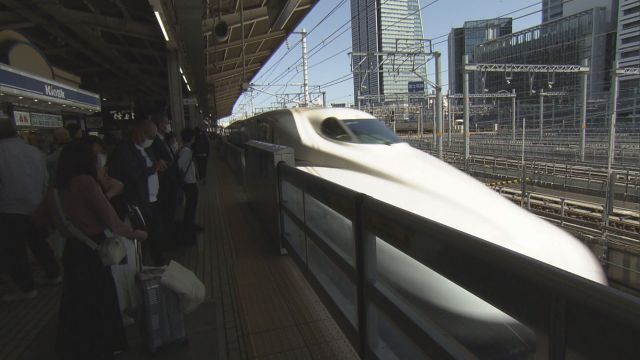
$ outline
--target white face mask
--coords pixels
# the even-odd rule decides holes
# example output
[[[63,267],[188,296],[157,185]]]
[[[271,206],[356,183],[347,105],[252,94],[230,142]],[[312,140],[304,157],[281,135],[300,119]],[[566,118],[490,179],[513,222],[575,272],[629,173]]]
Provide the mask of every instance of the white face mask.
[[[151,146],[153,142],[153,140],[151,139],[147,139],[143,142],[142,146],[145,148],[147,148]]]
[[[100,169],[106,166],[107,162],[107,156],[104,154],[101,153],[97,155],[96,169]]]
[[[170,124],[168,124],[164,126],[164,132],[166,133],[170,133],[172,130],[172,128]]]

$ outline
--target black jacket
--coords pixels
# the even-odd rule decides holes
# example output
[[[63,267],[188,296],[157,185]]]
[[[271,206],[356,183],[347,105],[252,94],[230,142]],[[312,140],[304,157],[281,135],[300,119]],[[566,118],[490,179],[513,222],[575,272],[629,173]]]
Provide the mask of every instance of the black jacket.
[[[208,156],[210,151],[209,142],[207,135],[204,132],[198,135],[197,134],[194,144],[192,145],[192,149],[195,155],[204,155]]]
[[[161,187],[172,187],[177,182],[178,176],[178,169],[176,155],[168,144],[157,135],[150,148],[157,160],[163,160],[167,166],[166,170],[158,174],[161,185]]]
[[[148,177],[156,173],[153,166],[147,166],[145,159],[138,149],[132,141],[127,140],[120,143],[114,151],[109,169],[109,175],[114,178],[121,181],[124,185],[124,190],[122,200],[127,204],[119,204],[118,214],[123,214],[122,206],[128,204],[133,204],[138,205],[143,212],[148,211],[149,199]],[[147,154],[153,163],[155,160],[154,152],[147,149]]]

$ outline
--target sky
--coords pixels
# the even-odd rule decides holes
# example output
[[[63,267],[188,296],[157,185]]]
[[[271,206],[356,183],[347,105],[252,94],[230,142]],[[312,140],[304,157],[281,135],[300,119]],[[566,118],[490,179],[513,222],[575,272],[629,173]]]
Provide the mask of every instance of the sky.
[[[353,80],[346,77],[350,74],[350,59],[348,54],[351,50],[350,11],[350,0],[320,0],[296,29],[297,32],[304,28],[309,33],[307,39],[309,74],[309,85],[336,85],[324,87],[328,103],[353,103]],[[433,39],[434,50],[442,52],[442,78],[445,85],[448,81],[448,57],[446,36],[453,27],[461,27],[465,21],[498,17],[522,8],[527,8],[506,16],[514,18],[513,27],[514,32],[539,24],[541,20],[541,1],[528,0],[419,0],[420,8],[427,6],[421,11],[423,24],[424,38]],[[273,94],[301,92],[301,86],[273,86],[273,84],[302,84],[302,77],[300,35],[291,34],[281,48],[280,47],[253,79],[253,96],[242,95],[234,107],[234,115],[239,115],[245,111],[250,111],[252,102],[255,110],[272,106],[275,101]],[[428,79],[434,79],[433,61],[429,61]]]

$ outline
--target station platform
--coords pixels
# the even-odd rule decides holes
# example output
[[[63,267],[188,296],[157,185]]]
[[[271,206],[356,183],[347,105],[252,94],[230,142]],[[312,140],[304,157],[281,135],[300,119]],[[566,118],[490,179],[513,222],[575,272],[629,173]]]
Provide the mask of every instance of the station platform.
[[[227,167],[214,153],[210,160],[208,181],[200,187],[198,222],[206,228],[194,247],[174,252],[170,257],[191,269],[205,284],[207,291],[206,302],[186,318],[190,343],[185,347],[170,347],[153,356],[147,353],[137,323],[128,328],[129,350],[115,358],[124,360],[152,358],[160,359],[358,359],[358,355],[291,258],[281,255],[267,244],[266,233],[254,219],[242,190]],[[55,357],[54,349],[59,301],[61,287],[38,287],[38,296],[31,301],[0,305],[0,360],[29,360],[50,359]],[[12,285],[4,276],[0,281],[0,292],[5,293]],[[36,272],[36,277],[44,276]]]

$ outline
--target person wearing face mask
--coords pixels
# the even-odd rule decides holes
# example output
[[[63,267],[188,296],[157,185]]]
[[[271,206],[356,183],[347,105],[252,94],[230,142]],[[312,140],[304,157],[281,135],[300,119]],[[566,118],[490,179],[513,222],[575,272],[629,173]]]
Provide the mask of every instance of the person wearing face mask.
[[[162,160],[166,163],[167,167],[165,171],[159,173],[159,179],[160,187],[158,197],[160,204],[163,222],[167,230],[171,231],[174,223],[177,206],[178,178],[178,171],[176,159],[176,154],[171,146],[167,142],[167,135],[171,133],[171,125],[165,116],[161,115],[154,118],[154,122],[157,127],[157,133],[153,141],[151,148],[157,159]],[[150,131],[151,135],[154,132]]]
[[[162,160],[156,159],[152,150],[153,139],[155,135],[155,125],[148,119],[136,121],[133,125],[128,140],[120,143],[114,152],[109,171],[110,176],[124,183],[123,199],[125,204],[119,204],[119,211],[122,218],[126,213],[126,204],[135,205],[139,207],[146,222],[149,237],[145,244],[144,253],[150,253],[153,262],[159,266],[165,263],[162,253],[163,247],[163,232],[161,208],[158,196],[160,188],[159,174],[166,170],[166,163]]]
[[[108,171],[107,166],[108,159],[105,148],[104,142],[98,136],[89,136],[88,140],[97,159],[96,164],[97,174],[96,178],[108,200],[110,200],[123,192],[124,187],[123,183],[109,176],[107,172]]]

